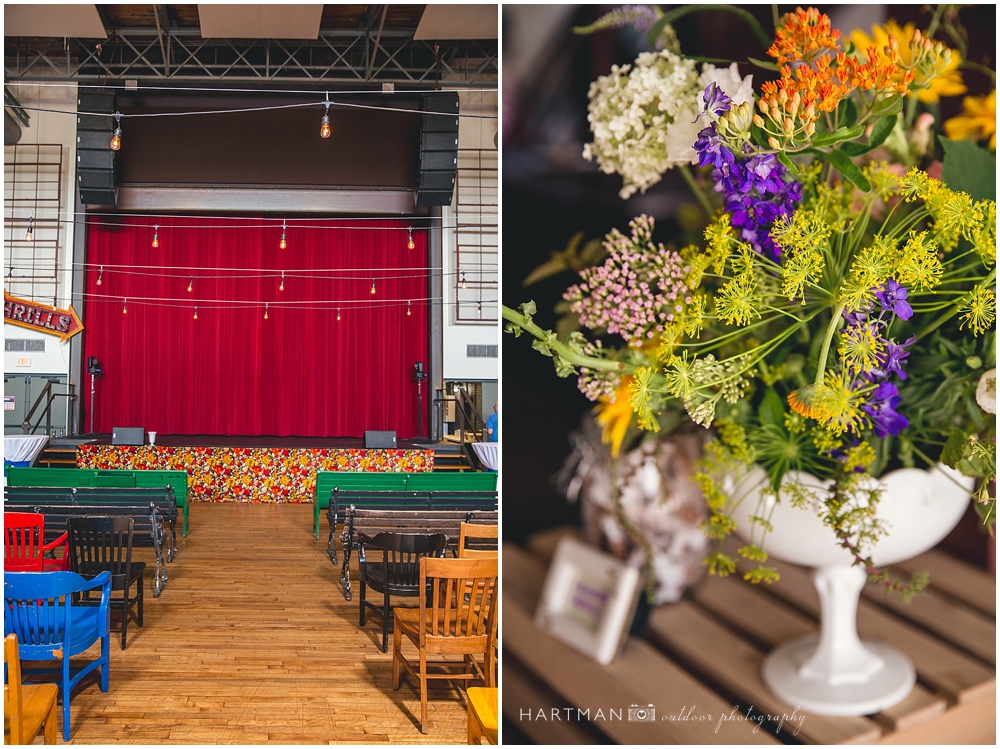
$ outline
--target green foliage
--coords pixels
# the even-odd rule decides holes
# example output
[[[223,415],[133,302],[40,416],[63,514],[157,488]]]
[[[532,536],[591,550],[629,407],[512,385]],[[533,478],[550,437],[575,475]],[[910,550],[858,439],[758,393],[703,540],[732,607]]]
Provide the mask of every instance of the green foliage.
[[[836,149],[827,154],[827,158],[830,164],[848,181],[861,191],[866,193],[871,190],[871,184],[860,168],[855,165],[847,153],[839,149]]]
[[[811,140],[812,146],[819,148],[835,145],[847,141],[851,141],[863,135],[866,128],[863,124],[853,127],[842,127],[832,132],[826,133],[818,133]]]
[[[649,30],[647,36],[650,44],[655,45],[657,39],[667,24],[672,24],[680,18],[693,12],[704,11],[723,11],[735,15],[743,20],[766,49],[771,45],[771,38],[764,30],[754,16],[746,10],[732,5],[714,4],[695,4],[693,5],[682,5],[664,13],[660,19]]]
[[[996,200],[996,157],[994,153],[978,146],[970,141],[954,141],[938,136],[945,153],[942,168],[942,180],[950,189],[968,193],[973,200]]]
[[[863,144],[855,142],[844,143],[840,148],[845,154],[851,157],[855,157],[868,153],[883,144],[893,130],[898,119],[898,115],[887,115],[877,120],[868,138],[868,144]]]

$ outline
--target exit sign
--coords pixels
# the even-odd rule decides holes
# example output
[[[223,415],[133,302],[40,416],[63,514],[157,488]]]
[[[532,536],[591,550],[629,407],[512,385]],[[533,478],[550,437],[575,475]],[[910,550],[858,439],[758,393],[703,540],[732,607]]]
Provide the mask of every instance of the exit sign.
[[[16,363],[16,367],[31,367],[31,357],[18,357]]]

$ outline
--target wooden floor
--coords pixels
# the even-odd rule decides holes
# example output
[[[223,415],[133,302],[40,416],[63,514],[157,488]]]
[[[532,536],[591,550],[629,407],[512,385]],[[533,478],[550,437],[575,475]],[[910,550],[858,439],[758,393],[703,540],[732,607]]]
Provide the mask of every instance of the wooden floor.
[[[150,564],[146,569],[145,627],[139,628],[130,620],[127,650],[121,651],[118,614],[113,614],[109,693],[100,692],[96,679],[84,682],[71,695],[72,743],[86,744],[425,743],[466,743],[466,706],[464,690],[445,681],[430,687],[428,735],[419,731],[419,691],[405,678],[398,693],[391,690],[391,652],[381,653],[381,627],[371,615],[365,628],[358,628],[358,603],[346,601],[338,584],[339,573],[325,555],[326,537],[317,542],[311,534],[312,504],[270,505],[194,503],[187,539],[178,538],[178,555],[167,566],[169,580],[160,598],[153,599]],[[151,549],[139,549],[140,558],[151,563]]]

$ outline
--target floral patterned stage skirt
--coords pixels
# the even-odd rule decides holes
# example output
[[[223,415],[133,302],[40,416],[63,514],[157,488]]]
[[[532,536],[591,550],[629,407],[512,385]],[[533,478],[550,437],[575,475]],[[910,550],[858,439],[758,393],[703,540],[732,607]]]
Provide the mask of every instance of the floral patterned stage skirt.
[[[188,493],[191,500],[220,502],[303,503],[314,501],[316,471],[389,472],[430,472],[434,466],[433,450],[212,447],[131,446],[82,444],[77,447],[77,467],[90,469],[153,470],[186,470],[189,476]]]

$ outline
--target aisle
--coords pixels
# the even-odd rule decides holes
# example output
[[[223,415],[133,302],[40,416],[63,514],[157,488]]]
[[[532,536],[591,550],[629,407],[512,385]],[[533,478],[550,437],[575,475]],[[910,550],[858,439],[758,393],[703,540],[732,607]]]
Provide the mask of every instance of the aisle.
[[[381,629],[372,616],[364,629],[358,627],[358,603],[346,601],[337,582],[339,575],[325,554],[326,531],[319,542],[311,534],[312,504],[277,505],[193,503],[188,538],[178,538],[178,555],[167,567],[169,580],[159,600],[151,597],[151,549],[138,549],[138,558],[147,561],[145,627],[129,624],[127,651],[121,651],[117,615],[113,615],[110,692],[101,693],[94,679],[77,688],[72,697],[72,743],[208,744],[299,743],[466,743],[465,692],[445,682],[430,687],[428,735],[419,732],[419,690],[405,679],[398,693],[391,690],[391,652],[380,653]]]

